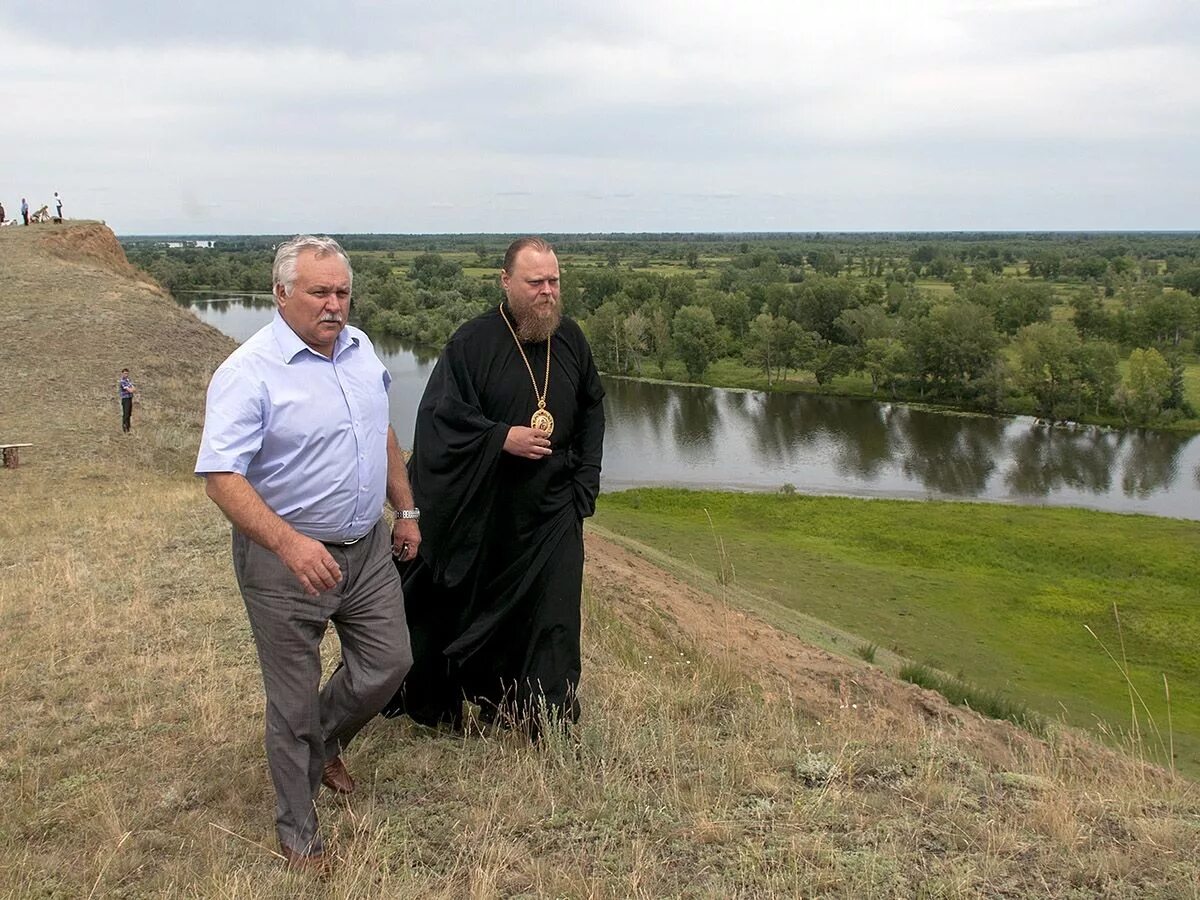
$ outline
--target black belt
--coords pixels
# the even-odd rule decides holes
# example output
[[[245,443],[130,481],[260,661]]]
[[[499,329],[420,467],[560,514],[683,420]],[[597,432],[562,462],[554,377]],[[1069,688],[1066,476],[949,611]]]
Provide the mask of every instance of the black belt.
[[[320,541],[327,546],[338,547],[348,547],[356,544],[363,540],[366,536],[365,534],[364,536],[350,540],[342,541],[324,540]]]

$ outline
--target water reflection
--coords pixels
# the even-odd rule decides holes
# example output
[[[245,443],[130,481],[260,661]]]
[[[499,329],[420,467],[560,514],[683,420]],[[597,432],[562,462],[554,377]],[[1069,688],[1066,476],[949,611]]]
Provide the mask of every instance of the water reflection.
[[[676,447],[685,458],[695,458],[715,453],[714,443],[716,431],[721,420],[716,395],[710,391],[686,391],[675,394],[671,418]]]
[[[1024,417],[1008,418],[946,414],[899,405],[821,396],[727,391],[606,379],[610,428],[606,444],[605,487],[663,483],[699,486],[775,489],[788,482],[805,491],[884,496],[927,496],[1063,504],[1200,519],[1200,439],[1162,433],[1049,427]],[[1177,473],[1197,468],[1194,486]],[[662,421],[672,426],[664,435]]]
[[[860,401],[851,403],[838,402],[836,398],[814,397],[817,403],[809,405],[806,414],[836,445],[834,464],[837,471],[844,475],[868,481],[880,475],[892,463],[896,448],[895,434],[885,418],[889,410],[883,405]]]
[[[1024,434],[1016,436],[1009,448],[1014,463],[1005,474],[1005,483],[1016,496],[1044,497],[1061,488],[1067,487],[1092,494],[1103,494],[1111,489],[1114,464],[1118,455],[1119,437],[1114,433],[1088,427],[1081,432],[1034,423]]]
[[[1185,440],[1171,433],[1149,431],[1134,433],[1125,433],[1121,440],[1130,446],[1122,474],[1122,488],[1126,496],[1145,499],[1164,489],[1175,481],[1179,472],[1178,461]]]
[[[641,438],[647,445],[663,445],[664,417],[660,414],[663,403],[661,386],[646,383],[622,380],[606,382],[607,401],[605,407],[607,430],[626,433],[641,431]]]
[[[928,492],[953,496],[978,497],[985,493],[989,479],[996,469],[1003,442],[1005,423],[1001,420],[989,417],[970,417],[935,414],[922,410],[905,408],[898,411],[893,420],[893,427],[903,443],[902,470],[906,476],[919,482]]]
[[[638,382],[605,377],[607,429],[603,482],[606,490],[645,484],[773,490],[789,482],[804,492],[875,496],[967,498],[1080,506],[1200,519],[1200,437],[1151,432],[1057,428],[1036,424],[1032,419],[953,415],[898,405],[815,395],[768,394]],[[438,351],[411,347],[381,337],[374,342],[393,377],[392,420],[402,443],[410,446],[416,406]],[[200,317],[242,341],[271,317],[269,294],[189,303]]]

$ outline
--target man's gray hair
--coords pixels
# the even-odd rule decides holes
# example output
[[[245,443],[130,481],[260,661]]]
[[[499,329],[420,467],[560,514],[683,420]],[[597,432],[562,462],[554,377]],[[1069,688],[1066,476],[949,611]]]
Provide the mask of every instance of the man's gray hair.
[[[353,270],[348,256],[337,241],[327,236],[299,235],[286,241],[278,246],[272,269],[272,293],[278,285],[283,287],[285,296],[291,296],[296,276],[297,262],[300,253],[311,251],[319,258],[332,254],[338,255],[345,263],[352,286],[353,278]]]

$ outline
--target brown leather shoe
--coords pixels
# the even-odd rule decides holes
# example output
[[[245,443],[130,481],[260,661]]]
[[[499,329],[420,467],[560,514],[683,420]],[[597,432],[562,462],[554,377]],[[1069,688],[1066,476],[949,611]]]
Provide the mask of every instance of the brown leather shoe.
[[[281,850],[287,869],[321,878],[327,877],[332,872],[332,861],[325,853],[303,854],[281,843]]]
[[[338,794],[349,794],[353,792],[355,784],[339,755],[324,763],[322,782],[326,787]]]

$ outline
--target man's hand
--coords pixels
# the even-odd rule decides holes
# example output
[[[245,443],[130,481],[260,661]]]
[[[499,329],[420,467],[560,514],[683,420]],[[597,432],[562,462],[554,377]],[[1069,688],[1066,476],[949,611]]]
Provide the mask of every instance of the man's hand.
[[[524,426],[512,426],[509,430],[508,435],[503,446],[503,450],[515,456],[535,460],[541,459],[552,454],[549,436],[544,431]]]
[[[314,596],[337,585],[341,578],[340,568],[323,544],[316,540],[295,532],[295,538],[288,542],[278,555],[297,578],[308,595]]]
[[[407,561],[416,558],[421,541],[421,534],[416,520],[396,518],[393,528],[393,556],[402,561]]]

